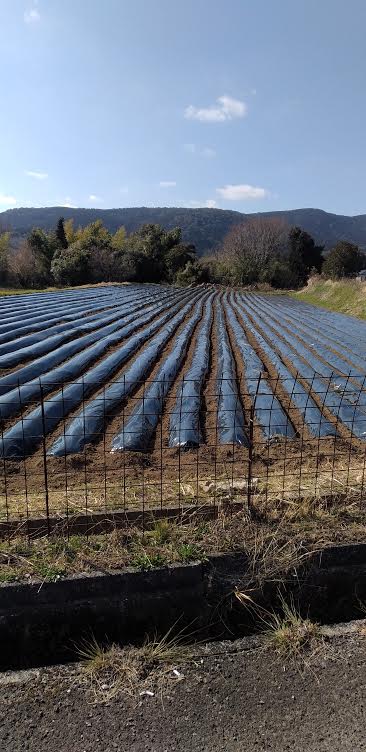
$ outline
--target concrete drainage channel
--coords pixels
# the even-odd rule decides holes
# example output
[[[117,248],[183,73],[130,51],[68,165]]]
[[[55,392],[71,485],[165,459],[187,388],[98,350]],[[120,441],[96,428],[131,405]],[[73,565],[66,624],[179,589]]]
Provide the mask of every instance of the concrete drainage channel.
[[[227,554],[210,557],[207,561],[156,569],[146,572],[127,570],[112,574],[77,576],[54,583],[32,584],[5,584],[0,587],[0,667],[3,671],[77,660],[77,645],[93,637],[103,643],[138,644],[147,635],[164,634],[176,623],[178,631],[186,627],[191,639],[230,639],[255,632],[258,628],[257,622],[235,597],[234,588],[248,581],[249,562],[244,554]],[[281,591],[285,599],[291,598],[301,614],[323,624],[349,621],[365,616],[366,602],[366,543],[343,546],[334,546],[312,554],[303,566],[295,571],[284,573],[281,584]],[[279,582],[277,577],[276,582],[264,581],[259,589],[249,592],[253,600],[270,611],[279,606]]]

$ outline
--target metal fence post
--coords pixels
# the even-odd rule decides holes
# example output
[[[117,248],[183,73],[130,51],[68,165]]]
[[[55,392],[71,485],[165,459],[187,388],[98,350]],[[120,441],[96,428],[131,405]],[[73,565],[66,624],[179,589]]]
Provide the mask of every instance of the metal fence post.
[[[47,532],[49,536],[50,534],[49,504],[48,474],[47,467],[46,440],[46,425],[45,421],[44,400],[44,396],[42,384],[41,379],[39,380],[40,388],[41,405],[42,425],[42,437],[43,459],[44,470],[45,492],[45,499],[47,522]]]
[[[253,452],[253,438],[254,430],[253,432],[254,422],[254,406],[252,405],[250,409],[249,420],[249,432],[248,467],[247,490],[247,505],[249,516],[252,518],[254,515],[254,511],[252,503],[252,474]]]
[[[260,371],[256,387],[256,390],[252,404],[250,408],[249,419],[249,439],[248,462],[248,477],[247,500],[247,507],[250,518],[255,519],[257,514],[253,504],[252,495],[252,471],[253,459],[254,437],[254,421],[256,402],[262,377],[262,373]]]

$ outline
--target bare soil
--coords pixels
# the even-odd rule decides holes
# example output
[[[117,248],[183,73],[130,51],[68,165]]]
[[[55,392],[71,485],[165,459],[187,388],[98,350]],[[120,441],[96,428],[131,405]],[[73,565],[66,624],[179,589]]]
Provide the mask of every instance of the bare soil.
[[[266,501],[274,505],[281,501],[296,505],[303,500],[331,499],[332,496],[345,495],[362,505],[366,480],[366,450],[340,438],[323,438],[306,442],[300,437],[291,441],[264,442],[255,446],[250,464],[248,449],[242,447],[220,446],[214,442],[189,451],[165,446],[165,440],[156,442],[152,452],[121,452],[110,454],[105,436],[97,445],[87,447],[83,453],[65,458],[45,457],[41,451],[21,463],[8,461],[3,464],[3,472],[0,515],[12,519],[45,514],[46,504],[45,488],[47,480],[49,512],[54,514],[136,508],[195,503],[210,504],[228,497],[233,500],[245,500],[249,482],[254,502]],[[219,484],[224,480],[232,487],[226,494],[219,493]],[[240,490],[236,484],[239,480],[244,485]]]
[[[248,481],[256,501],[293,503],[297,501],[331,497],[335,494],[349,494],[361,503],[364,495],[366,443],[352,437],[349,431],[338,422],[337,427],[339,435],[335,438],[311,438],[298,411],[277,381],[274,369],[249,331],[245,333],[264,363],[264,377],[269,379],[297,431],[296,439],[265,441],[259,425],[254,421],[252,450],[235,446],[219,446],[217,434],[217,389],[216,384],[218,347],[214,304],[211,338],[210,369],[202,394],[201,423],[205,444],[197,449],[185,450],[169,448],[169,417],[174,407],[177,383],[191,363],[197,336],[197,327],[193,335],[181,372],[172,386],[156,433],[148,452],[110,452],[112,437],[121,427],[143,393],[144,385],[137,385],[131,397],[106,418],[104,435],[100,436],[79,455],[57,458],[47,456],[47,450],[64,429],[61,423],[25,461],[2,460],[0,470],[0,519],[12,519],[45,514],[47,505],[50,513],[63,515],[71,513],[194,503],[210,504],[222,500],[216,485],[224,480],[232,483],[230,498],[245,498],[245,491],[236,489],[235,481]],[[228,328],[238,379],[245,379],[245,365]],[[149,377],[153,378],[173,345],[174,337],[164,348]],[[250,411],[251,401],[243,388],[242,402],[247,420]],[[325,416],[335,424],[336,419],[325,409]],[[113,376],[118,379],[129,363]],[[290,362],[284,361],[292,373],[296,375]],[[69,421],[79,410],[66,418],[66,430]],[[13,425],[18,419],[12,419],[3,428]],[[24,410],[24,420],[31,411],[31,407]],[[319,398],[314,394],[314,400],[319,403]]]

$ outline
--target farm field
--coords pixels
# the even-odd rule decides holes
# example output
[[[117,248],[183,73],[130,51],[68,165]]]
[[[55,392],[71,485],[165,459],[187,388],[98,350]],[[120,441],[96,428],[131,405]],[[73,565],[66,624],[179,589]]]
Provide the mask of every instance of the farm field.
[[[31,295],[4,296],[0,301],[0,395],[1,437],[0,518],[9,521],[47,514],[65,515],[170,504],[213,503],[222,495],[241,498],[249,493],[266,503],[350,492],[362,498],[366,442],[366,323],[283,296],[271,296],[203,286],[185,289],[154,285],[100,286]]]

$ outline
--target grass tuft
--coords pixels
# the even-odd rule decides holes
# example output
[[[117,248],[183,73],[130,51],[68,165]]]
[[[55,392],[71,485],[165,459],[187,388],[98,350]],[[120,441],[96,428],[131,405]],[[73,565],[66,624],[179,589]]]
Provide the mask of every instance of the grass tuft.
[[[193,543],[183,543],[178,547],[177,551],[179,559],[182,563],[188,563],[193,561],[202,560],[204,557],[202,550],[198,546]]]
[[[267,645],[274,649],[282,658],[293,659],[301,659],[309,652],[315,641],[320,639],[321,635],[320,626],[308,618],[304,618],[296,608],[292,596],[288,603],[282,594],[280,598],[280,612],[272,612],[256,603],[248,592],[243,592],[236,588],[235,594],[240,603],[256,617],[260,626]]]
[[[300,613],[296,610],[293,600],[288,603],[283,599],[281,599],[281,614],[275,613],[271,614],[267,621],[267,628],[265,631],[265,636],[268,642],[282,657],[293,658],[301,658],[310,650],[315,640],[320,639],[320,628],[318,624],[313,622],[307,618],[303,618]]]
[[[147,552],[141,551],[134,556],[131,561],[132,566],[145,571],[158,567],[162,567],[167,565],[167,560],[165,556],[158,552],[148,554]]]
[[[83,677],[92,691],[96,702],[106,702],[119,695],[138,696],[146,691],[154,693],[157,689],[161,690],[168,680],[177,681],[177,675],[173,673],[177,664],[189,659],[191,653],[189,646],[184,643],[184,630],[174,634],[175,624],[163,637],[159,638],[155,635],[152,639],[146,638],[141,647],[128,646],[123,648],[115,644],[103,646],[93,637],[82,642],[78,648],[77,653],[81,663]]]

